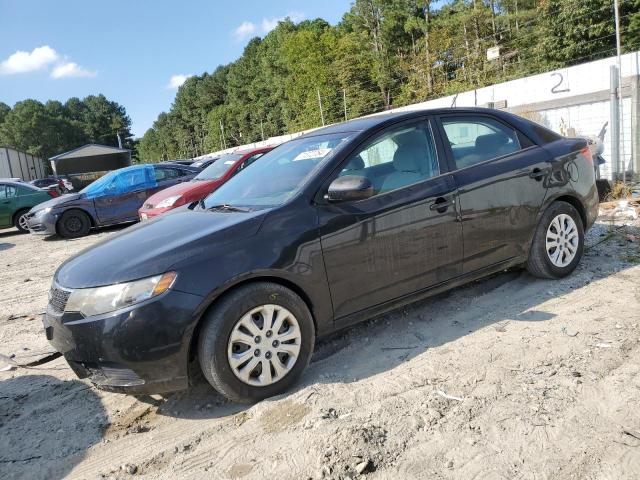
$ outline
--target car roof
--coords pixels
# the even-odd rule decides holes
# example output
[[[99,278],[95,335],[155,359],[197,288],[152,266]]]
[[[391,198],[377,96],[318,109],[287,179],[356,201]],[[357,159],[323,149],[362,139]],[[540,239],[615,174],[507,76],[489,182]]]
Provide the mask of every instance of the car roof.
[[[20,187],[27,187],[31,189],[37,190],[41,190],[34,186],[29,183],[23,182],[19,182],[6,179],[0,179],[0,184],[4,185],[8,185]]]
[[[429,115],[438,115],[448,113],[487,113],[500,116],[501,111],[493,109],[478,107],[454,107],[450,108],[424,109],[376,114],[324,127],[305,134],[297,138],[304,138],[327,134],[342,133],[357,133],[394,123],[398,121]]]

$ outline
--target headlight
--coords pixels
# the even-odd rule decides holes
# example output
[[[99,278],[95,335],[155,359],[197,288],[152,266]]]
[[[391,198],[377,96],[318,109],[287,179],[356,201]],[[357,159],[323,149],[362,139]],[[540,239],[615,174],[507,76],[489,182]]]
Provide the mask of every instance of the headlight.
[[[85,316],[92,316],[99,315],[113,311],[148,300],[165,292],[172,286],[177,275],[175,271],[131,282],[101,287],[73,290],[66,304],[65,312],[78,312]]]
[[[177,196],[172,196],[165,199],[160,202],[156,205],[156,208],[164,208],[173,206],[180,198],[181,200],[181,195],[175,195]]]

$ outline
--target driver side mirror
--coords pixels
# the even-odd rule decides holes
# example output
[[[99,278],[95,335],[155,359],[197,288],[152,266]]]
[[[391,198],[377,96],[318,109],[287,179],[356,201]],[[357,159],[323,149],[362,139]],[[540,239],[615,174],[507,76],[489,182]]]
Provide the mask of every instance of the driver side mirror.
[[[338,202],[363,200],[372,197],[374,193],[373,185],[368,178],[360,176],[346,175],[335,179],[330,185],[326,196],[324,197],[330,202]]]

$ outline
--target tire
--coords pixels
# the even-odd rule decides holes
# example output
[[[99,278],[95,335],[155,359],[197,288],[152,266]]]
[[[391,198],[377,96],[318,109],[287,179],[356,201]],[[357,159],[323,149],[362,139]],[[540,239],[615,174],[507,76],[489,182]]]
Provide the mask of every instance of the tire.
[[[91,222],[89,216],[83,211],[75,209],[67,211],[63,214],[57,224],[57,231],[59,235],[65,238],[77,238],[85,236],[89,233],[91,226]]]
[[[558,201],[551,204],[543,214],[535,232],[526,267],[529,272],[536,277],[550,279],[559,279],[567,276],[574,271],[581,259],[584,247],[584,226],[577,210],[569,203],[562,201]],[[556,242],[555,238],[559,238],[560,243],[554,249],[552,245]]]
[[[230,400],[242,403],[252,403],[285,392],[297,381],[308,364],[312,355],[315,341],[315,329],[311,313],[303,300],[292,291],[276,283],[261,282],[240,287],[226,295],[205,316],[198,340],[198,359],[203,374],[213,388]],[[265,326],[262,314],[272,309],[278,312],[272,319],[274,327],[281,323],[282,328],[271,331]],[[297,349],[297,355],[284,354],[280,349],[293,350]],[[263,375],[263,365],[270,365],[269,373]],[[288,336],[297,336],[295,340],[283,340]],[[232,367],[232,359],[236,357],[240,358]],[[246,324],[254,331],[250,336]],[[246,380],[241,380],[240,375],[245,375]],[[277,338],[283,339],[280,345]],[[233,341],[240,337],[242,341]],[[260,312],[249,315],[256,310]]]
[[[29,209],[22,209],[17,211],[14,216],[13,225],[17,228],[20,233],[29,233],[28,227],[26,225],[26,219],[24,218],[29,211]]]

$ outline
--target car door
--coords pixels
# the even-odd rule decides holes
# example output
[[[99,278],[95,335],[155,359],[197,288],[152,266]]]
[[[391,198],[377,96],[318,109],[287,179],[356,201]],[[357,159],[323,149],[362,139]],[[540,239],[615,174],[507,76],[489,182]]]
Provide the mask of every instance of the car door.
[[[460,209],[464,236],[464,259],[463,272],[467,273],[524,256],[528,248],[527,244],[537,223],[537,215],[546,193],[544,177],[549,169],[549,154],[543,149],[535,145],[514,127],[491,115],[474,113],[443,115],[439,116],[440,126],[449,162],[458,188]]]
[[[17,190],[15,186],[7,184],[0,184],[0,228],[4,228],[12,226],[13,215],[16,211],[17,195]]]
[[[332,204],[325,201],[318,204],[320,237],[336,320],[375,305],[401,297],[445,281],[460,274],[462,255],[462,229],[456,213],[456,190],[453,178],[439,161],[431,123],[427,118],[393,126],[376,135],[346,159],[335,175],[354,175],[368,177],[374,186],[374,196],[365,200]]]
[[[127,222],[138,220],[137,212],[147,197],[147,190],[156,184],[153,166],[148,165],[137,168],[127,168],[115,175],[111,183],[93,200],[99,220],[103,224]]]

